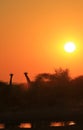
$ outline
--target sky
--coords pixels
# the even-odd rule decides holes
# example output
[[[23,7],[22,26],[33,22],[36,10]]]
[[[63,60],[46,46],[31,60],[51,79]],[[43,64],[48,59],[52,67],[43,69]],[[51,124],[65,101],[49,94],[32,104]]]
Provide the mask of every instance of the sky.
[[[75,77],[83,74],[83,59],[82,55],[83,49],[83,0],[0,0],[0,80],[3,81],[9,81],[9,74],[12,73],[14,74],[14,82],[26,82],[23,73],[27,71],[32,81],[38,73],[48,72],[46,73],[54,73],[54,70],[60,67],[64,68],[62,69],[68,68],[70,72],[71,77]],[[63,46],[67,41],[72,41],[76,44],[77,48],[75,52],[71,54],[68,54],[64,51]]]

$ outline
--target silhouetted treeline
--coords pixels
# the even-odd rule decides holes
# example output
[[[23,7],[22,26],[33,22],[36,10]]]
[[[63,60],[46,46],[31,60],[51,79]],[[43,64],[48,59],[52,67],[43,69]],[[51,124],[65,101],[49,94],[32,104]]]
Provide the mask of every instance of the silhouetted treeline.
[[[68,69],[62,70],[64,69],[57,69],[59,70],[54,70],[56,71],[52,74],[48,73],[44,73],[38,74],[34,80],[30,83],[30,87],[28,89],[26,84],[14,84],[11,86],[6,83],[2,82],[0,82],[0,110],[5,110],[14,109],[12,110],[21,109],[25,109],[39,107],[57,107],[75,109],[79,109],[83,108],[83,76],[79,76],[79,77],[73,79],[69,76],[69,72]]]

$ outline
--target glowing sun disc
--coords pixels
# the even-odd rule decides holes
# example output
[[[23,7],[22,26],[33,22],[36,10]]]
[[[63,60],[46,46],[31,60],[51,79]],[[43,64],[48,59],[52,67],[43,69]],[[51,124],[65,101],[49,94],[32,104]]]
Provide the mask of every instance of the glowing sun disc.
[[[69,53],[71,53],[75,51],[76,50],[76,46],[73,42],[69,42],[64,45],[64,50]]]

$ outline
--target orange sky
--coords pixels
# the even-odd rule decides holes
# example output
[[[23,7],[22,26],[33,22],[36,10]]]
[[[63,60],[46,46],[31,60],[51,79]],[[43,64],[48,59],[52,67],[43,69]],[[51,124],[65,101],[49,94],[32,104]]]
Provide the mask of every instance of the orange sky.
[[[0,0],[0,80],[7,81],[9,80],[9,73],[12,73],[11,72],[15,74],[14,78],[14,82],[25,82],[25,79],[23,75],[23,72],[27,71],[32,80],[36,74],[37,74],[41,72],[54,72],[54,69],[60,67],[65,68],[69,68],[71,76],[77,76],[83,74],[83,56],[82,58],[83,46],[83,0]],[[76,52],[72,54],[68,54],[64,52],[63,48],[63,44],[68,41],[72,41],[76,43],[77,45],[77,50]]]

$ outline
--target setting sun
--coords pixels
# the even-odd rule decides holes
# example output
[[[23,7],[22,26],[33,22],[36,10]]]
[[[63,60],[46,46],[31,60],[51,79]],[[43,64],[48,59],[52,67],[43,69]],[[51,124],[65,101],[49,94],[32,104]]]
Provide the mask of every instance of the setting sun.
[[[75,51],[76,49],[76,45],[72,42],[67,42],[64,46],[64,50],[69,53],[71,53]]]

